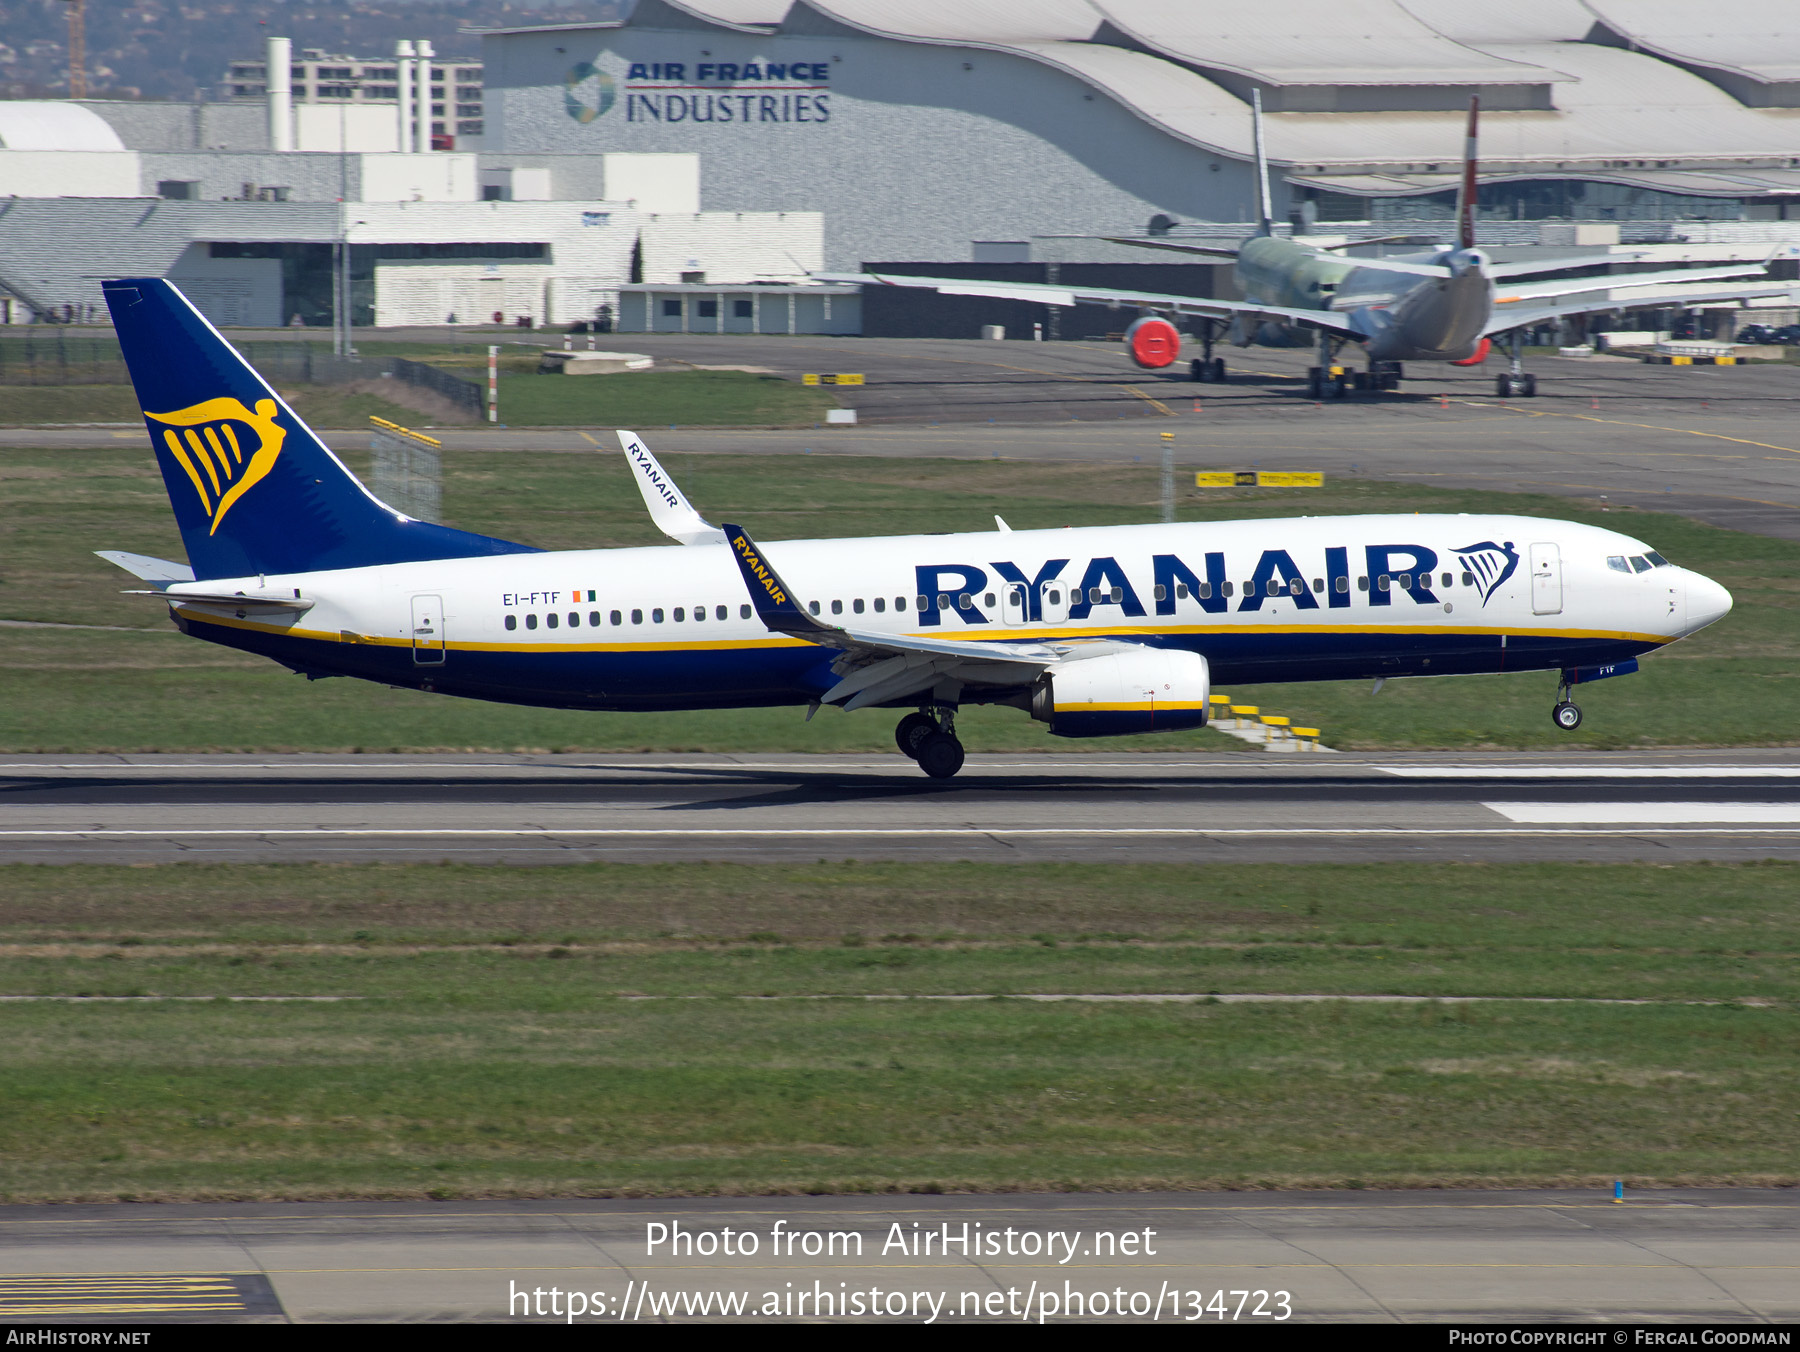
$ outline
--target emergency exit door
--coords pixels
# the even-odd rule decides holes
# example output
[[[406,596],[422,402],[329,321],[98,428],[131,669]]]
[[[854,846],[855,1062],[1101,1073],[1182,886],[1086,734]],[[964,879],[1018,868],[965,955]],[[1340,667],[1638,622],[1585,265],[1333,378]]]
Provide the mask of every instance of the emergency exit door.
[[[1529,551],[1533,613],[1539,615],[1560,614],[1562,607],[1562,580],[1559,545],[1550,542],[1532,544]]]
[[[435,595],[420,595],[412,597],[412,651],[415,665],[441,665],[445,660],[444,631],[441,598]]]

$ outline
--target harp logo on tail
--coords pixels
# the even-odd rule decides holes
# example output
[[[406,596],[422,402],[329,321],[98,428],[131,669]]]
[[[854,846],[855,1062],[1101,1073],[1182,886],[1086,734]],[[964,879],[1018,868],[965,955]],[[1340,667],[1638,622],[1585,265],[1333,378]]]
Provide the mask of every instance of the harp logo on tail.
[[[1493,594],[1515,571],[1519,562],[1519,556],[1510,541],[1499,544],[1489,540],[1454,550],[1466,570],[1473,575],[1481,593],[1484,607]]]
[[[149,418],[162,425],[163,442],[192,483],[210,523],[209,535],[215,533],[230,508],[270,471],[281,450],[286,431],[275,422],[277,407],[272,399],[257,400],[254,413],[236,398],[220,397],[167,413],[146,413]]]

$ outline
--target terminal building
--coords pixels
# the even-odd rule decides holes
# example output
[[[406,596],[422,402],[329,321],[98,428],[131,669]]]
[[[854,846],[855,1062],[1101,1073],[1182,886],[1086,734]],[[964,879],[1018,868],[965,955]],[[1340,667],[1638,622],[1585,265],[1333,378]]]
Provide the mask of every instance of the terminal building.
[[[1744,0],[1702,21],[1677,0],[1520,0],[1496,9],[1453,0],[1270,0],[1249,10],[1222,0],[626,0],[620,20],[500,29],[484,34],[481,64],[431,65],[406,96],[407,57],[343,58],[309,50],[234,63],[222,103],[0,103],[0,317],[83,318],[99,301],[97,277],[139,271],[180,277],[222,322],[329,322],[331,250],[350,247],[357,323],[581,322],[599,317],[688,331],[753,310],[754,326],[871,323],[874,305],[781,305],[769,289],[804,284],[808,270],[925,263],[1041,280],[1063,267],[1132,269],[1154,290],[1227,295],[1229,272],[1082,237],[1153,232],[1232,243],[1255,216],[1249,98],[1262,94],[1280,228],[1359,239],[1447,231],[1469,99],[1482,100],[1481,240],[1488,245],[1651,249],[1655,263],[1757,259],[1800,236],[1800,9],[1785,0]]]

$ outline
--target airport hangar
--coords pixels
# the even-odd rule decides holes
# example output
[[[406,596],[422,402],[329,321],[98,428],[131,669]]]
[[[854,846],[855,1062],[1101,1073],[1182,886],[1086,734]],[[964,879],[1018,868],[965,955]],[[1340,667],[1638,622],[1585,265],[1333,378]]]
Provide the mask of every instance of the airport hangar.
[[[1255,216],[1250,91],[1262,90],[1279,220],[1356,239],[1394,233],[1396,220],[1447,231],[1469,98],[1482,99],[1483,243],[1502,246],[1583,245],[1604,263],[1608,242],[1649,247],[1653,265],[1763,258],[1773,245],[1800,239],[1800,15],[1779,0],[1749,0],[1701,24],[1676,0],[1534,0],[1473,10],[1459,0],[1285,0],[1250,8],[1206,0],[638,0],[620,21],[492,30],[483,41],[487,99],[484,159],[541,168],[594,152],[691,153],[699,156],[702,206],[711,211],[817,211],[823,215],[825,268],[846,271],[894,260],[951,264],[996,280],[1053,280],[1232,296],[1229,268],[1152,262],[1144,251],[1053,236],[1141,231],[1157,216],[1191,224],[1176,231],[1232,244]],[[1010,303],[891,292],[865,295],[864,333],[910,336],[887,310]],[[687,328],[679,296],[669,295],[658,327]]]

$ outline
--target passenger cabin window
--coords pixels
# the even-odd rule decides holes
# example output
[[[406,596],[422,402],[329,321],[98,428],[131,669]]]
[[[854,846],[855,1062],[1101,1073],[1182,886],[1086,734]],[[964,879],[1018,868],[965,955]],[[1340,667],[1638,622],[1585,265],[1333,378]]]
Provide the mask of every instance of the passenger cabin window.
[[[581,622],[579,612],[569,612],[567,618],[569,626],[573,628],[580,627]]]
[[[715,619],[719,621],[725,621],[728,617],[728,607],[724,605],[717,605],[715,609]]]
[[[857,614],[862,614],[865,610],[865,604],[863,598],[856,598],[853,602],[853,612]]]
[[[548,613],[545,618],[545,622],[548,628],[553,629],[557,628],[559,624],[559,616],[555,613]]]
[[[885,613],[886,609],[886,600],[882,597],[876,597],[873,602],[874,609],[876,613]]]
[[[685,608],[673,608],[672,617],[675,622],[685,622]]]
[[[622,617],[621,612],[617,610],[610,611],[609,619],[612,625],[617,626],[622,623]]]
[[[1358,589],[1365,592],[1369,590],[1369,580],[1366,575],[1358,576]]]
[[[1448,572],[1444,572],[1441,576],[1441,585],[1445,588],[1450,588],[1453,584],[1453,579],[1452,574]]]
[[[1379,575],[1377,579],[1377,589],[1384,592],[1390,590],[1390,586],[1391,580],[1389,575]]]
[[[1346,594],[1349,589],[1349,580],[1347,576],[1341,575],[1335,579],[1335,591],[1340,594]]]
[[[698,622],[702,622],[707,618],[706,606],[695,606],[692,612],[694,621]]]
[[[894,608],[896,612],[904,612],[907,608],[907,599],[903,596],[898,596],[894,598]],[[923,605],[921,605],[920,609],[924,609]],[[923,597],[919,599],[923,602]]]
[[[811,614],[815,616],[819,615],[821,611],[820,603],[816,600],[808,603],[808,608]]]
[[[1154,586],[1154,599],[1158,601],[1162,601],[1166,599],[1167,593],[1165,585],[1159,583]]]
[[[985,607],[991,609],[996,605],[996,598],[995,593],[985,593],[984,602]]]
[[[750,618],[752,613],[752,609],[751,605],[747,603],[740,604],[740,618],[746,620]]]
[[[1409,573],[1398,574],[1398,585],[1400,590],[1411,590],[1413,581],[1413,576]]]
[[[640,626],[643,622],[643,613],[641,609],[633,609],[631,612],[631,624]]]
[[[653,622],[659,624],[663,623],[665,618],[664,611],[660,608],[653,608],[652,613],[652,618]]]
[[[1462,585],[1466,587],[1474,586],[1475,580],[1473,573],[1468,571],[1464,571],[1461,577]]]
[[[590,611],[588,617],[588,624],[592,627],[600,627],[602,623],[602,617],[600,612],[596,611]]]
[[[1186,599],[1190,596],[1187,583],[1176,583],[1176,595],[1177,599]]]
[[[526,617],[526,626],[527,630],[536,630],[538,626],[538,617],[534,614],[528,614]]]
[[[517,619],[516,615],[509,614],[504,617],[504,626],[506,630],[513,631],[517,629]]]
[[[1316,578],[1312,582],[1312,590],[1316,593],[1322,593],[1325,589],[1324,579]]]
[[[1234,594],[1233,585],[1230,581],[1225,581],[1220,584],[1221,596],[1229,598]]]
[[[835,615],[841,615],[843,612],[843,604],[841,600],[834,599],[831,603],[831,612]]]

